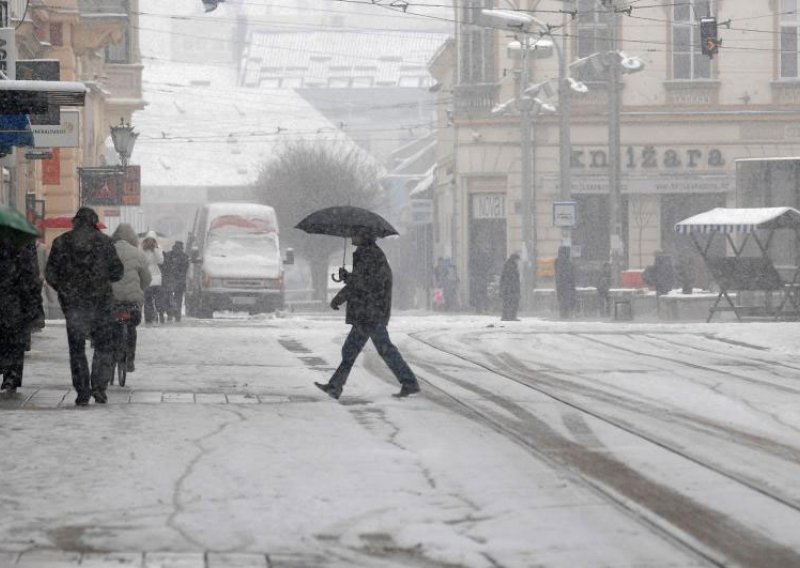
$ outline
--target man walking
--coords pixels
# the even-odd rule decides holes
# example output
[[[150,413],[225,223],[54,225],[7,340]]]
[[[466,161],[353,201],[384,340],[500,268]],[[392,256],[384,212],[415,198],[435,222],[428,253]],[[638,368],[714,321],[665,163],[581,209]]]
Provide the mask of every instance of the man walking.
[[[180,321],[187,274],[189,263],[188,255],[184,251],[184,246],[182,241],[176,241],[173,246],[171,251],[164,254],[164,264],[162,268],[162,283],[167,310],[168,320]]]
[[[518,321],[517,314],[519,308],[520,296],[520,275],[518,267],[519,254],[513,253],[507,260],[504,265],[500,280],[500,293],[502,301],[502,312],[501,321]]]
[[[340,304],[347,303],[346,323],[353,326],[342,348],[342,361],[327,384],[314,383],[334,399],[338,399],[357,357],[370,338],[378,352],[401,384],[401,390],[393,396],[405,397],[420,391],[416,377],[390,339],[387,328],[391,313],[392,272],[384,253],[376,244],[374,235],[369,234],[358,234],[352,237],[352,244],[357,247],[353,254],[353,273],[340,270],[346,284],[331,301],[331,308],[338,311]]]
[[[113,372],[113,334],[114,328],[112,283],[120,280],[124,273],[124,267],[116,252],[111,239],[97,230],[98,216],[91,208],[81,207],[72,220],[73,229],[56,239],[53,243],[46,269],[46,280],[56,291],[66,319],[72,381],[77,394],[76,405],[83,406],[88,404],[90,396],[94,396],[96,403],[103,404],[107,402],[106,388]],[[90,372],[85,352],[85,341],[90,335],[94,345],[94,355]]]

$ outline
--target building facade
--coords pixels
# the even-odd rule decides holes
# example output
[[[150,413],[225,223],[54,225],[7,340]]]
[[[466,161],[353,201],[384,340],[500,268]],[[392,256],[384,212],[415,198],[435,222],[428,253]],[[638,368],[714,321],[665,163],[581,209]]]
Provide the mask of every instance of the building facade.
[[[490,0],[466,0],[455,7],[455,40],[432,60],[429,67],[441,86],[439,164],[435,189],[437,227],[434,232],[435,255],[453,258],[460,272],[463,301],[478,306],[488,283],[510,253],[519,250],[528,260],[528,283],[545,288],[552,284],[551,262],[561,244],[569,244],[589,286],[592,272],[619,253],[619,268],[642,268],[652,263],[658,249],[677,257],[691,253],[672,229],[676,221],[716,206],[737,207],[736,159],[800,155],[800,86],[798,61],[800,21],[794,0],[690,0],[647,4],[604,0],[494,2]],[[528,57],[530,84],[538,84],[531,133],[523,133],[519,113],[521,60],[507,45],[521,35],[481,25],[481,9],[517,9],[537,19],[529,34],[531,41],[551,40],[555,47],[551,58]],[[524,208],[521,139],[531,135],[529,189],[533,247],[523,244]],[[712,58],[703,53],[699,19],[709,16],[718,20],[722,46]],[[565,230],[554,223],[554,203],[575,201],[576,226]],[[558,104],[558,87],[566,90],[569,139],[561,140]],[[568,170],[569,188],[561,189],[560,157],[565,144],[571,157]],[[620,63],[619,106],[613,106],[612,53]],[[619,125],[619,146],[612,145],[609,127]],[[582,82],[584,94],[570,89],[567,77]],[[619,174],[615,179],[611,168],[615,154],[619,157]],[[565,74],[559,75],[559,52],[566,63]],[[614,208],[620,212],[616,225],[610,217]],[[761,204],[798,206],[796,202]]]
[[[71,216],[79,206],[79,168],[105,165],[111,124],[130,123],[134,112],[144,108],[141,84],[142,67],[139,55],[138,34],[139,0],[42,0],[29,2],[12,0],[9,4],[9,24],[16,29],[17,60],[48,60],[57,62],[55,80],[83,82],[88,90],[84,107],[72,110],[61,108],[62,126],[79,129],[74,145],[36,149],[51,151],[52,157],[44,160],[22,147],[4,160],[4,171],[8,173],[3,191],[5,202],[19,209],[24,209],[26,197],[36,199],[41,205],[47,217]],[[59,230],[48,230],[46,235],[48,242],[59,234]],[[70,117],[70,111],[75,117],[74,121],[65,126],[65,115]]]

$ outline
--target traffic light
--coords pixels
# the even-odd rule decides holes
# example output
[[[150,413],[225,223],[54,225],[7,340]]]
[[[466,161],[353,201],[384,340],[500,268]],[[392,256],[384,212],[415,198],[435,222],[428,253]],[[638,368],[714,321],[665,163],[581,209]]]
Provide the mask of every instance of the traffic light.
[[[712,59],[713,55],[718,53],[721,41],[718,37],[717,30],[717,19],[710,17],[700,18],[700,29],[702,53]]]

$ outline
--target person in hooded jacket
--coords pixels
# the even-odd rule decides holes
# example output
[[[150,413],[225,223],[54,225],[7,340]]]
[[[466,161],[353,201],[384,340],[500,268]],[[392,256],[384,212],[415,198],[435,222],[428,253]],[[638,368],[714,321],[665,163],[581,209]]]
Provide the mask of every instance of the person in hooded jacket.
[[[500,294],[502,301],[502,312],[501,321],[519,321],[517,317],[521,293],[520,280],[520,274],[518,266],[519,254],[513,253],[507,260],[504,265],[500,280]]]
[[[184,246],[182,241],[176,241],[173,246],[171,251],[164,254],[165,261],[162,270],[162,284],[167,312],[168,320],[180,321],[184,295],[186,284],[186,279],[189,263],[188,255],[184,251]]]
[[[558,254],[555,264],[555,277],[556,293],[559,309],[559,315],[561,319],[567,319],[572,317],[576,301],[576,284],[574,268],[571,260],[570,247],[564,246],[560,246],[558,250]]]
[[[148,324],[158,321],[163,324],[166,319],[166,308],[164,304],[162,289],[162,276],[161,267],[164,263],[164,255],[157,241],[155,231],[149,231],[143,240],[141,245],[151,276],[150,286],[145,290],[144,307],[144,313],[145,323]]]
[[[42,307],[42,298],[41,293],[42,283],[36,259],[35,244],[21,245],[15,242],[5,232],[0,237],[0,372],[3,378],[0,390],[12,395],[22,383],[25,349],[30,337],[30,333],[39,318]]]
[[[136,233],[132,226],[126,223],[121,223],[112,235],[115,249],[124,267],[124,275],[119,281],[112,283],[113,294],[116,305],[127,309],[131,316],[128,332],[127,359],[127,371],[132,373],[135,369],[134,361],[136,352],[137,336],[136,327],[141,323],[145,292],[151,281],[151,274],[144,254],[139,248],[139,241]],[[120,326],[115,326],[114,342],[117,346],[121,340],[121,333]]]
[[[416,377],[390,339],[387,328],[390,317],[392,292],[392,272],[384,253],[377,245],[375,237],[369,234],[358,234],[352,237],[352,244],[357,247],[353,253],[353,272],[349,273],[341,267],[340,274],[344,279],[345,285],[330,302],[331,309],[338,310],[341,304],[347,303],[346,320],[352,327],[342,348],[342,361],[327,384],[315,383],[317,387],[333,398],[338,399],[357,357],[370,338],[377,351],[401,384],[401,390],[393,396],[405,397],[420,391]]]
[[[77,392],[76,405],[85,407],[92,395],[97,403],[103,404],[107,402],[106,389],[113,371],[113,341],[114,325],[112,282],[120,281],[124,274],[124,266],[117,254],[110,237],[103,234],[97,227],[99,220],[95,211],[87,207],[80,207],[72,221],[73,229],[54,240],[46,268],[46,280],[56,290],[66,322],[73,386]],[[85,352],[85,341],[90,335],[94,345],[94,354],[90,371]]]

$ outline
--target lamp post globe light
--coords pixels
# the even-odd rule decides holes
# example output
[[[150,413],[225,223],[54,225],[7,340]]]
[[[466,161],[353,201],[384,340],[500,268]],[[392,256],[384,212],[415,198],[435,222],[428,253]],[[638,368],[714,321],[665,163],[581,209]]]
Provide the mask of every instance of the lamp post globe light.
[[[139,133],[135,132],[133,127],[129,124],[125,124],[124,119],[120,118],[120,125],[111,126],[111,134],[113,143],[115,150],[119,156],[123,172],[126,170],[128,161],[132,154],[135,143]]]
[[[521,33],[520,40],[509,45],[509,56],[516,56],[517,52],[521,52],[520,100],[516,101],[521,119],[521,164],[523,251],[525,266],[523,273],[523,299],[530,308],[536,277],[538,250],[535,222],[536,208],[533,174],[533,162],[531,136],[532,114],[559,111],[559,198],[563,200],[570,199],[571,193],[570,164],[571,160],[570,109],[569,99],[571,90],[581,93],[587,90],[586,86],[567,75],[566,52],[566,33],[560,45],[552,37],[552,27],[531,15],[515,11],[499,10],[482,10],[480,21],[484,26]],[[528,58],[532,49],[536,58],[549,57],[554,49],[558,58],[557,109],[535,97],[539,92],[549,97],[553,96],[550,80],[534,85],[529,85],[529,75]],[[496,114],[506,112],[512,101],[508,101],[492,110]],[[531,41],[531,34],[537,34],[535,41]],[[564,230],[568,241],[569,229]]]

